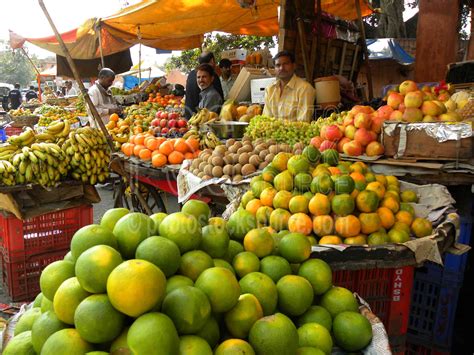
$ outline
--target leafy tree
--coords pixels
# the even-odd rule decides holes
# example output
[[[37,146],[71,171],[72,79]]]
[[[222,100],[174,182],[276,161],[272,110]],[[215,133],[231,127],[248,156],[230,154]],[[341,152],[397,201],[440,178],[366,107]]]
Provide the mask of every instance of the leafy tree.
[[[24,87],[28,85],[35,77],[35,73],[30,63],[22,51],[13,51],[8,50],[0,52],[0,81],[12,84],[19,83]],[[37,58],[32,58],[33,62]]]
[[[276,40],[272,37],[249,36],[226,34],[215,34],[206,34],[204,38],[203,47],[208,51],[212,51],[218,62],[221,58],[222,51],[233,49],[246,49],[252,51],[262,49],[266,47],[273,48],[275,45]],[[179,56],[172,56],[165,66],[166,70],[169,71],[173,69],[177,69],[188,72],[195,68],[201,51],[199,48],[182,51]]]

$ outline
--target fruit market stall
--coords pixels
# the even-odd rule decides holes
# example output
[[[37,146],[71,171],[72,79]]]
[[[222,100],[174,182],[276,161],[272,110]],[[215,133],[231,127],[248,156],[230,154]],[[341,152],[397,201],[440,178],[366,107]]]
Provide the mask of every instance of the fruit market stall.
[[[125,351],[147,354],[179,354],[179,349],[190,348],[203,355],[224,354],[235,350],[249,352],[294,355],[297,350],[330,353],[391,351],[383,325],[364,300],[347,288],[333,285],[333,273],[330,266],[321,259],[309,259],[309,252],[299,256],[301,267],[292,269],[290,263],[299,253],[301,238],[282,237],[282,255],[262,255],[261,229],[252,229],[243,241],[229,238],[236,229],[221,218],[210,218],[210,209],[205,203],[194,200],[186,202],[181,211],[168,215],[161,213],[150,216],[122,209],[111,209],[103,215],[99,224],[84,226],[75,233],[70,244],[70,252],[44,269],[39,277],[39,288],[31,304],[23,308],[9,323],[3,335],[2,349],[4,355],[17,354],[19,349],[26,349],[32,353],[55,353],[57,349],[80,352],[88,352],[99,349],[112,352]],[[258,243],[260,250],[251,251],[253,243]],[[255,260],[261,265],[255,269]]]

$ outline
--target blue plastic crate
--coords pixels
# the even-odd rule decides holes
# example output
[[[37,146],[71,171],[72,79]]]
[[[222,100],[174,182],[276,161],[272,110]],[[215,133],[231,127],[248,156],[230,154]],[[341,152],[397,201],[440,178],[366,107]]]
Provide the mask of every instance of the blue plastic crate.
[[[464,273],[465,268],[467,263],[468,253],[464,253],[466,254],[460,255],[446,254],[446,255],[443,261],[445,270],[452,272],[459,272]],[[460,234],[458,242],[460,243],[469,245],[470,243],[472,231],[472,223],[470,219],[464,222],[462,218],[461,221]]]
[[[422,268],[416,270],[412,292],[408,330],[407,337],[410,343],[432,347],[433,346],[440,349],[449,349],[451,344],[457,305],[460,289],[462,285],[462,273],[456,273],[447,271],[438,265],[430,264]]]

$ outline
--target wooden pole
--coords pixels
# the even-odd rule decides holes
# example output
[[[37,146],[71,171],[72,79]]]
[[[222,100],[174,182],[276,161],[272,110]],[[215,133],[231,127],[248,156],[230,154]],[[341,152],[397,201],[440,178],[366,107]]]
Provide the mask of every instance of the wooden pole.
[[[99,48],[101,60],[101,65],[103,69],[105,66],[103,53],[102,44],[102,35],[100,21],[98,25],[99,39]]]
[[[41,75],[38,68],[36,66],[26,51],[22,46],[21,49],[23,53],[26,57],[30,63],[33,67],[37,74],[38,90],[38,97],[41,102]]]
[[[370,66],[368,50],[367,48],[365,30],[364,25],[362,20],[361,11],[359,0],[355,0],[355,4],[358,18],[359,27],[361,34],[362,39],[362,43],[364,54],[367,71],[367,75],[369,95],[369,99],[370,101],[373,97],[373,87],[371,70]]]
[[[317,0],[317,9],[316,18],[317,30],[316,45],[315,60],[314,73],[313,78],[316,77],[320,76],[320,70],[319,72],[320,66],[321,50],[322,28],[322,17],[321,15],[322,11],[321,4],[321,0]]]
[[[100,128],[104,134],[106,138],[111,151],[114,151],[114,147],[113,142],[96,108],[92,102],[84,85],[80,77],[79,73],[75,64],[66,46],[57,29],[44,4],[43,0],[38,0],[39,4],[43,11],[48,21],[54,32],[57,39],[70,67],[74,77],[79,86],[81,92],[91,112],[93,117]]]
[[[44,4],[43,0],[38,0],[39,4],[43,11],[49,23],[53,30],[63,52],[73,73],[74,77],[78,84],[86,102],[94,118],[107,139],[107,142],[112,152],[114,151],[114,147],[113,142],[101,118],[91,100],[86,89],[85,88],[75,64],[66,46],[48,12]],[[136,191],[135,186],[133,181],[131,181],[130,186],[131,192],[135,194],[143,208],[147,211],[147,213],[151,214],[151,210],[142,196],[139,191]],[[121,167],[123,168],[123,162],[120,162]]]
[[[304,21],[301,6],[301,0],[295,0],[295,4],[297,20],[298,32],[300,41],[304,67],[306,79],[310,84],[312,80],[309,66],[309,62],[307,46],[305,30],[304,25]]]

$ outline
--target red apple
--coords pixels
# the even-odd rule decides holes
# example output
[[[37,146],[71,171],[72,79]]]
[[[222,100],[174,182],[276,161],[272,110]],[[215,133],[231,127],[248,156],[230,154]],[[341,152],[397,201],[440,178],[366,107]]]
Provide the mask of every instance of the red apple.
[[[417,91],[418,89],[417,85],[414,81],[410,80],[406,80],[399,85],[399,92],[403,95],[405,95],[410,92]]]
[[[394,92],[390,94],[387,99],[387,105],[391,107],[391,108],[395,110],[398,109],[399,105],[404,101],[404,96],[399,93],[395,92]]]
[[[178,127],[181,128],[186,127],[187,125],[187,121],[182,119],[179,119],[177,122]]]
[[[344,154],[352,156],[357,156],[362,155],[363,151],[363,149],[362,145],[358,142],[354,140],[351,141],[344,144],[343,149]]]
[[[361,144],[362,146],[366,146],[367,145],[372,141],[374,140],[374,138],[371,132],[364,128],[358,128],[356,132],[354,138],[354,140]]]
[[[407,93],[404,99],[404,103],[406,108],[418,108],[422,105],[423,101],[423,93],[420,91],[415,91]]]
[[[351,139],[346,137],[343,137],[337,144],[337,148],[338,152],[343,153],[343,146],[347,143],[351,141]]]
[[[322,153],[324,150],[331,149],[335,149],[336,147],[336,146],[335,142],[329,141],[330,140],[326,140],[322,142],[319,148],[319,149]]]
[[[388,119],[390,116],[390,115],[394,110],[391,106],[387,105],[383,105],[385,106],[381,106],[377,111],[377,117],[380,117],[384,119]]]
[[[167,126],[168,122],[166,119],[161,119],[159,123],[159,126],[163,128]]]
[[[402,112],[398,110],[394,110],[390,115],[389,120],[400,121],[402,120],[403,114]]]
[[[316,136],[311,139],[310,144],[319,149],[319,148],[321,145],[323,141],[323,140],[320,136]]]
[[[335,142],[341,139],[343,135],[341,131],[338,127],[337,125],[330,125],[326,127],[325,135],[327,140]]]
[[[166,127],[165,127],[161,129],[161,133],[162,135],[166,135],[169,131],[170,130]]]
[[[384,146],[380,143],[376,141],[372,141],[374,142],[369,143],[366,148],[366,152],[367,156],[373,156],[382,155],[384,152]]]
[[[345,129],[345,137],[347,137],[351,139],[351,140],[354,139],[354,136],[357,129],[356,128],[354,125],[347,125]]]
[[[354,122],[354,126],[357,128],[363,128],[370,129],[371,121],[371,117],[369,114],[363,113],[358,113],[355,117]]]
[[[407,108],[403,114],[402,120],[406,122],[421,122],[423,118],[423,114],[421,110],[417,108],[411,107]]]
[[[156,118],[152,120],[150,124],[151,126],[155,127],[160,126],[160,119]]]

